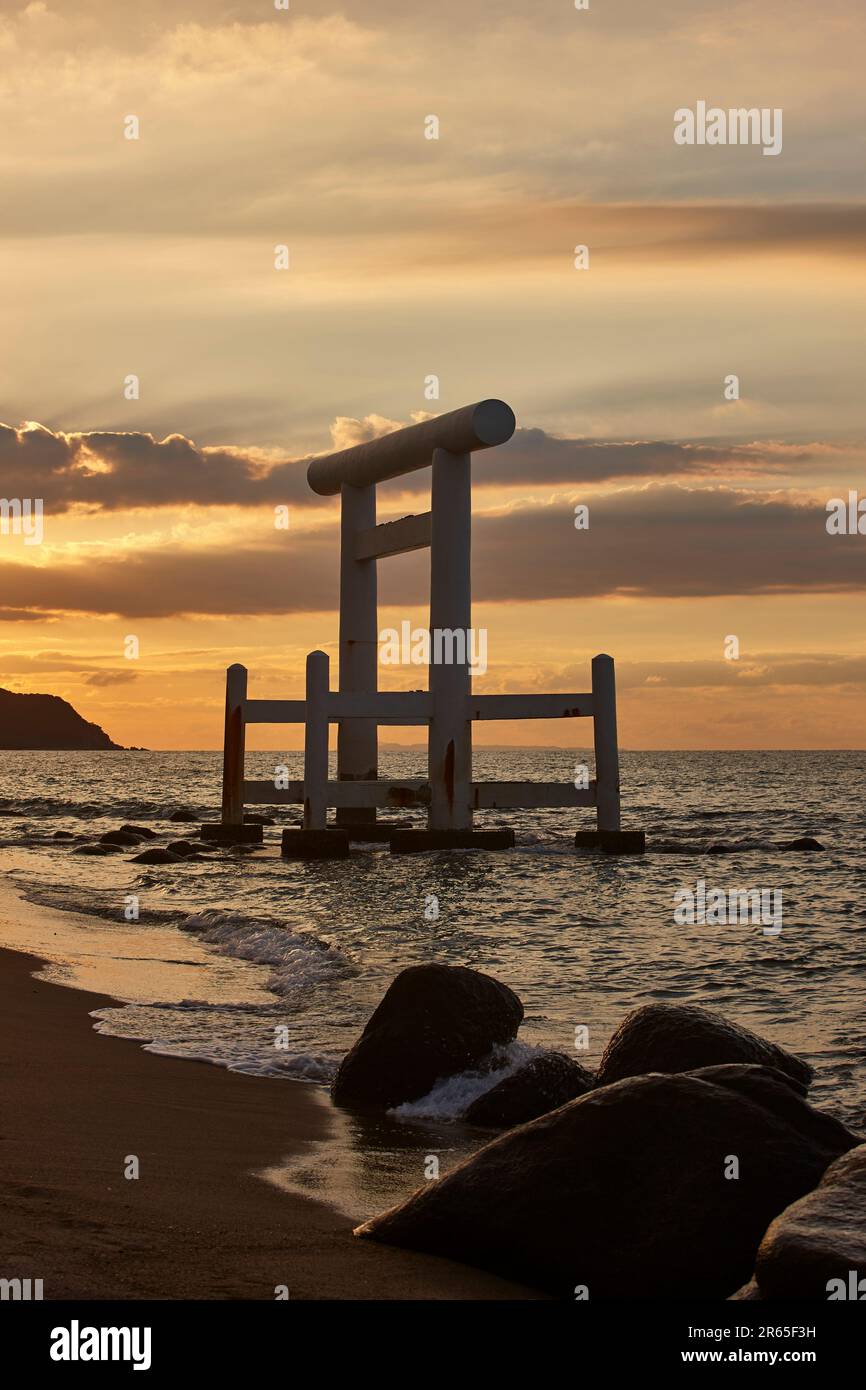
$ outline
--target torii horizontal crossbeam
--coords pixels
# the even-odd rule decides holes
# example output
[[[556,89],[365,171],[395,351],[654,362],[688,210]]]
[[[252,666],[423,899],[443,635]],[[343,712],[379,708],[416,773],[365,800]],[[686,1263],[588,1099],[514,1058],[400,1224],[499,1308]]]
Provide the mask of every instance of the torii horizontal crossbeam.
[[[307,477],[311,489],[319,495],[337,495],[344,484],[360,487],[376,484],[431,465],[434,451],[440,449],[456,455],[464,455],[504,443],[512,436],[516,423],[513,411],[504,401],[487,399],[344,450],[314,459],[308,466]]]

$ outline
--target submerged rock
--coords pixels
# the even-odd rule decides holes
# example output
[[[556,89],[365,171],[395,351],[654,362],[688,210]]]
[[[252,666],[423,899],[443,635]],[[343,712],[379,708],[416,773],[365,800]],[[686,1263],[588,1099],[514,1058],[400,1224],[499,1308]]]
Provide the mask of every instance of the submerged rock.
[[[171,841],[166,848],[172,853],[181,857],[188,857],[199,853],[203,846],[186,840]]]
[[[131,862],[149,864],[175,864],[184,862],[184,858],[167,849],[153,847],[133,857]]]
[[[603,1086],[626,1077],[655,1072],[674,1073],[731,1062],[741,1062],[778,1069],[808,1087],[813,1069],[801,1059],[716,1012],[689,1005],[650,1004],[640,1007],[628,1015],[609,1041],[600,1064],[597,1084]]]
[[[826,1171],[819,1185],[776,1217],[761,1240],[756,1262],[756,1281],[763,1299],[803,1298],[829,1300],[866,1299],[866,1142],[835,1161]]]
[[[357,1236],[462,1261],[571,1299],[582,1286],[590,1298],[726,1298],[748,1281],[759,1241],[769,1219],[813,1188],[831,1162],[859,1142],[842,1124],[813,1110],[787,1083],[763,1069],[746,1066],[705,1069],[685,1074],[630,1077],[590,1092],[555,1111],[498,1138],[436,1182],[429,1183],[402,1204],[356,1228]]]
[[[543,1115],[592,1089],[595,1084],[595,1077],[577,1062],[561,1053],[545,1052],[535,1057],[474,1101],[461,1118],[467,1123],[490,1128],[510,1128]]]
[[[123,824],[120,828],[121,831],[131,833],[136,835],[143,839],[153,839],[157,838],[157,832],[149,828],[128,824]]]
[[[101,843],[91,843],[78,846],[71,853],[78,854],[96,856],[103,856],[121,852],[121,846],[103,844]]]
[[[811,837],[801,837],[782,844],[778,848],[788,851],[824,851],[825,848],[818,840]]]
[[[142,842],[143,837],[128,830],[119,830],[106,833],[106,834],[100,837],[100,843],[106,845],[112,845],[120,847],[125,847],[137,845]]]
[[[75,837],[72,832],[61,830],[56,830],[53,834],[53,838],[56,840],[73,840]]]
[[[187,808],[179,808],[172,813],[167,819],[172,822],[181,822],[192,823],[197,821],[197,816]]]
[[[331,1089],[334,1100],[340,1104],[388,1108],[426,1095],[438,1079],[456,1074],[480,1063],[496,1045],[513,1041],[523,1016],[522,1002],[507,986],[485,974],[463,967],[432,964],[409,967],[395,978],[355,1044],[341,1064]]]

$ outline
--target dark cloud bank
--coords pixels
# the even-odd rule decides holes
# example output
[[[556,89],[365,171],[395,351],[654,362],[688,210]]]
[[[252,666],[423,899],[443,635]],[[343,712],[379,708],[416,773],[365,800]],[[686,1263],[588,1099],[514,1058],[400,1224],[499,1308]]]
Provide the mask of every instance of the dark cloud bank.
[[[473,529],[473,582],[476,601],[519,602],[622,595],[643,598],[695,598],[729,595],[860,592],[866,587],[866,547],[861,536],[828,536],[824,507],[727,488],[697,489],[679,485],[651,485],[608,493],[591,502],[589,529],[576,531],[570,503],[518,507],[500,514],[476,516]],[[265,515],[260,540],[239,547],[155,548],[36,566],[11,559],[0,567],[3,603],[20,618],[22,611],[71,611],[149,618],[191,614],[242,615],[334,611],[338,600],[338,542],[336,526],[305,532],[277,532]],[[380,565],[380,602],[391,605],[420,606],[428,601],[428,556],[420,554]]]
[[[261,451],[227,447],[201,448],[179,434],[159,440],[144,432],[55,432],[40,426],[18,429],[0,423],[0,490],[5,497],[42,497],[47,513],[61,514],[77,506],[111,510],[165,508],[194,504],[211,506],[306,505],[318,502],[305,482],[308,459],[273,462]],[[581,486],[617,479],[650,479],[656,477],[710,477],[735,481],[749,476],[788,473],[815,466],[832,447],[822,443],[793,445],[776,442],[723,444],[669,441],[611,441],[559,438],[538,429],[520,429],[508,446],[474,456],[473,476],[480,484]],[[427,475],[419,474],[402,481],[401,487],[423,490]]]

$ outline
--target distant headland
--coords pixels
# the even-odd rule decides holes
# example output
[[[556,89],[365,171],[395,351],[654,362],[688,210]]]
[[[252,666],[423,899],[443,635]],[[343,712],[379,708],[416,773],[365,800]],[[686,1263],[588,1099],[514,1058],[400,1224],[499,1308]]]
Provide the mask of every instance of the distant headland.
[[[113,742],[100,726],[83,719],[69,703],[57,696],[46,694],[23,694],[0,689],[0,750],[119,750],[123,747]]]

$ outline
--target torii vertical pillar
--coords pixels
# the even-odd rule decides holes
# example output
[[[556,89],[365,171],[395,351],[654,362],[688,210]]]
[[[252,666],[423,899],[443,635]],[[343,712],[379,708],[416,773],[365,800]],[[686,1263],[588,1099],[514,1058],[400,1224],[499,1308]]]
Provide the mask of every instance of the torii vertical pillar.
[[[429,826],[431,830],[463,830],[472,827],[472,773],[471,728],[468,703],[471,691],[470,650],[471,604],[471,455],[456,455],[436,447],[432,463],[432,495],[430,627],[431,635],[429,682],[432,709],[429,735],[428,776],[431,792]],[[449,635],[437,653],[436,633]],[[454,661],[435,660],[451,654]]]
[[[227,668],[223,759],[222,806],[220,821],[202,824],[200,832],[201,839],[225,844],[246,843],[262,843],[262,825],[248,824],[244,821],[245,722],[244,708],[247,697],[248,672],[243,665],[236,663]]]
[[[341,556],[340,579],[339,692],[376,693],[378,684],[377,568],[375,559],[356,559],[358,533],[376,526],[376,484],[360,486],[343,483],[341,487]],[[337,780],[375,780],[378,775],[378,732],[375,720],[354,719],[339,722],[338,733]],[[376,823],[376,808],[345,808],[336,810],[338,824]]]
[[[222,824],[228,826],[241,826],[243,822],[243,791],[245,748],[245,729],[243,715],[243,704],[247,697],[248,672],[243,665],[236,663],[229,667],[226,674],[226,696],[224,730],[222,803]]]

